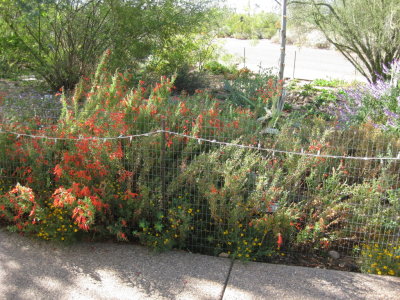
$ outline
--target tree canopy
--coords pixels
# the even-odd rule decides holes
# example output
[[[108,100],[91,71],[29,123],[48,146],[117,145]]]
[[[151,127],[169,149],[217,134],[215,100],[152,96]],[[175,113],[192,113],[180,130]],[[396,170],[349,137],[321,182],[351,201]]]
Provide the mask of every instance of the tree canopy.
[[[359,72],[371,82],[375,82],[380,78],[387,79],[388,74],[385,74],[385,69],[395,60],[400,59],[400,1],[396,0],[292,0],[293,9],[301,9],[301,13],[306,15],[324,34],[330,43],[332,43],[355,67]]]
[[[55,89],[60,87],[71,88],[77,83],[80,77],[91,72],[101,54],[107,49],[111,49],[113,53],[111,59],[116,68],[134,68],[150,59],[157,61],[163,60],[162,65],[175,69],[183,57],[174,57],[174,53],[163,50],[178,36],[182,48],[194,46],[192,35],[205,31],[205,27],[211,23],[213,0],[198,1],[186,0],[0,0],[0,28],[4,29],[0,34],[0,51],[10,61],[24,62],[25,66],[41,76]],[[191,51],[186,51],[186,60],[195,54],[187,55]]]

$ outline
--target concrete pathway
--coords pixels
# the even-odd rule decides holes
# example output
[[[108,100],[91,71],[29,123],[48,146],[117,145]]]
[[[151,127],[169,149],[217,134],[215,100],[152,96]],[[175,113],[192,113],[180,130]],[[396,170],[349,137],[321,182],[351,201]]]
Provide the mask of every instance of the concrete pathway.
[[[364,82],[367,80],[357,72],[352,64],[345,59],[343,55],[334,50],[317,49],[288,45],[286,51],[286,58],[285,77],[313,80],[319,78],[326,79],[341,79],[347,81],[351,81],[356,80]],[[280,45],[267,40],[252,41],[250,40],[241,40],[229,38],[230,39],[220,39],[224,50],[229,54],[235,56],[240,68],[245,66],[254,71],[258,71],[260,65],[264,68],[277,68],[279,63],[280,51]]]
[[[400,291],[400,278],[378,276],[298,267],[255,263],[232,262],[228,259],[207,256],[178,251],[156,254],[143,247],[124,244],[100,243],[82,243],[62,247],[12,234],[0,229],[0,299],[169,299],[241,299],[399,299]]]

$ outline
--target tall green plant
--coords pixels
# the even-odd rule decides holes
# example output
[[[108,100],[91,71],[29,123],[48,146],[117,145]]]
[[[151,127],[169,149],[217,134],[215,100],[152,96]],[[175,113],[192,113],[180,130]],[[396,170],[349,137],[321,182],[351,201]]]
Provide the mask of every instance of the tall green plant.
[[[200,48],[187,39],[191,35],[202,32],[209,16],[209,9],[211,1],[203,1],[199,4],[189,0],[164,0],[160,1],[148,0],[135,1],[111,0],[92,0],[88,1],[72,0],[1,0],[0,5],[0,19],[17,42],[14,46],[18,55],[25,58],[27,62],[26,66],[44,78],[52,88],[57,89],[63,86],[67,89],[73,88],[81,76],[88,76],[92,71],[100,55],[107,49],[112,49],[113,53],[111,60],[116,68],[134,68],[143,65],[150,58],[155,61],[160,60],[174,66],[181,64],[183,60],[193,63],[189,58]],[[173,49],[169,47],[179,34],[185,38],[184,46],[186,57],[175,59],[182,49]],[[4,47],[11,47],[10,43],[3,43]],[[11,55],[11,50],[2,53]]]

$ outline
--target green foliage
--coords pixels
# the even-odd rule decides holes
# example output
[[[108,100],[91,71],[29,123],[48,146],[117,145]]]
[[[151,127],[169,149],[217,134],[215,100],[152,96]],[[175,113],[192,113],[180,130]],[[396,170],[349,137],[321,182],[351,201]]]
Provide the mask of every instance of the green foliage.
[[[21,52],[22,42],[9,30],[4,22],[0,18],[0,32],[2,32],[0,39],[0,78],[11,78],[18,74],[22,73],[24,69],[24,65],[27,64],[27,57]]]
[[[325,79],[315,79],[312,83],[312,85],[323,87],[330,87],[332,88],[343,87],[347,86],[346,82],[342,80],[338,79],[327,80]]]
[[[186,246],[186,241],[190,232],[193,228],[191,226],[194,213],[193,209],[188,206],[189,204],[180,198],[172,201],[172,205],[168,209],[165,217],[163,211],[154,212],[155,219],[150,223],[146,220],[141,220],[139,224],[139,229],[133,232],[134,236],[137,236],[142,243],[158,250],[168,250],[174,248],[181,248]]]
[[[398,132],[400,129],[399,117],[400,111],[400,102],[398,101],[400,96],[400,87],[398,83],[399,71],[399,61],[394,61],[385,71],[386,74],[390,74],[390,80],[379,79],[376,83],[364,85],[360,84],[351,88],[345,90],[341,93],[339,102],[335,112],[341,126],[346,126],[368,122],[374,126],[385,130]]]
[[[361,270],[366,273],[371,273],[379,275],[383,275],[400,276],[400,248],[392,244],[388,244],[387,246],[383,247],[378,244],[374,244],[372,245],[363,245],[361,252],[360,260],[361,266]]]
[[[238,72],[238,70],[233,66],[229,66],[231,67],[222,64],[217,61],[213,60],[208,62],[203,66],[204,70],[205,70],[212,74],[217,75],[221,75],[234,74]]]
[[[40,0],[30,1],[2,0],[0,4],[0,28],[6,28],[0,40],[2,59],[6,62],[7,70],[16,64],[32,70],[43,78],[55,90],[61,87],[72,89],[82,76],[87,76],[94,71],[93,67],[102,53],[107,49],[112,49],[112,69],[136,69],[148,64],[150,70],[172,74],[176,69],[184,64],[202,63],[212,56],[213,50],[209,45],[211,35],[198,35],[202,32],[208,32],[213,16],[210,6],[211,0],[195,4],[188,0],[165,0],[156,2],[152,0],[136,1],[109,0],[105,1],[96,0],[83,3],[77,0],[45,1]]]
[[[73,95],[62,94],[63,109],[56,124],[45,126],[37,119],[21,124],[4,122],[1,130],[61,138],[57,140],[2,134],[0,141],[0,169],[2,177],[11,179],[1,181],[0,218],[12,230],[55,241],[72,241],[83,236],[95,238],[112,237],[121,241],[138,241],[157,250],[181,248],[216,254],[224,252],[235,258],[266,261],[283,253],[303,251],[310,253],[338,249],[359,255],[362,266],[366,257],[375,257],[380,270],[386,266],[388,274],[396,273],[396,260],[389,262],[389,257],[398,257],[398,241],[394,240],[389,250],[382,241],[382,232],[392,237],[399,233],[399,166],[396,160],[337,159],[330,155],[363,157],[383,155],[394,156],[392,152],[400,147],[397,133],[382,131],[367,124],[336,131],[335,124],[314,116],[298,120],[298,126],[292,126],[292,121],[281,124],[279,133],[272,136],[263,134],[255,106],[248,108],[217,100],[206,93],[198,92],[193,95],[172,95],[174,80],[163,76],[158,83],[151,85],[141,81],[134,87],[131,82],[133,75],[127,72],[108,73],[107,65],[112,56],[106,52],[92,77],[81,80]],[[242,73],[238,80],[246,83],[241,92],[256,95],[264,107],[270,91],[276,93],[275,85],[265,86],[265,77]],[[377,244],[378,252],[372,254],[364,244]],[[179,133],[157,132],[160,128]],[[378,253],[388,250],[387,258]],[[211,138],[222,143],[218,144],[206,140]],[[275,152],[265,149],[280,149]]]
[[[225,37],[231,37],[241,39],[269,39],[274,36],[280,26],[279,21],[279,17],[274,13],[267,13],[263,12],[252,15],[233,13],[229,12],[225,12],[225,16],[221,21],[221,29],[218,36]]]
[[[246,69],[241,69],[237,77],[231,80],[225,80],[225,89],[228,93],[226,101],[230,104],[237,106],[249,108],[253,110],[259,117],[265,114],[265,109],[271,109],[274,103],[281,93],[281,83],[279,83],[274,75],[268,70],[261,71],[258,73],[252,73]]]

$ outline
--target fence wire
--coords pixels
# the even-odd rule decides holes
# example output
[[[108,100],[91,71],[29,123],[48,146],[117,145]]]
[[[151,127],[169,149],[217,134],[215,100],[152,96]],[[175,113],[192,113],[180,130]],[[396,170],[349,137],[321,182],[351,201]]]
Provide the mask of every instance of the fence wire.
[[[272,257],[299,254],[323,254],[333,249],[342,255],[357,258],[387,255],[386,259],[397,262],[400,254],[400,163],[400,141],[396,136],[380,135],[369,128],[324,130],[290,127],[275,135],[262,133],[262,124],[245,120],[240,125],[234,121],[217,119],[211,116],[200,119],[177,118],[172,122],[167,118],[155,117],[150,121],[135,122],[124,134],[113,136],[102,133],[95,135],[72,132],[62,135],[56,134],[57,119],[44,116],[35,128],[27,117],[17,121],[3,116],[0,134],[1,155],[0,176],[1,193],[6,193],[18,182],[32,187],[39,198],[49,198],[60,184],[79,182],[99,191],[98,196],[108,200],[116,222],[120,222],[118,214],[127,218],[133,229],[127,236],[155,247],[174,241],[174,246],[198,252],[216,255],[223,253],[242,259],[267,260]],[[121,204],[129,200],[129,193],[140,195],[125,209],[133,210],[127,214]],[[56,174],[55,166],[62,166],[63,174]],[[111,222],[98,219],[109,227],[116,226]]]

